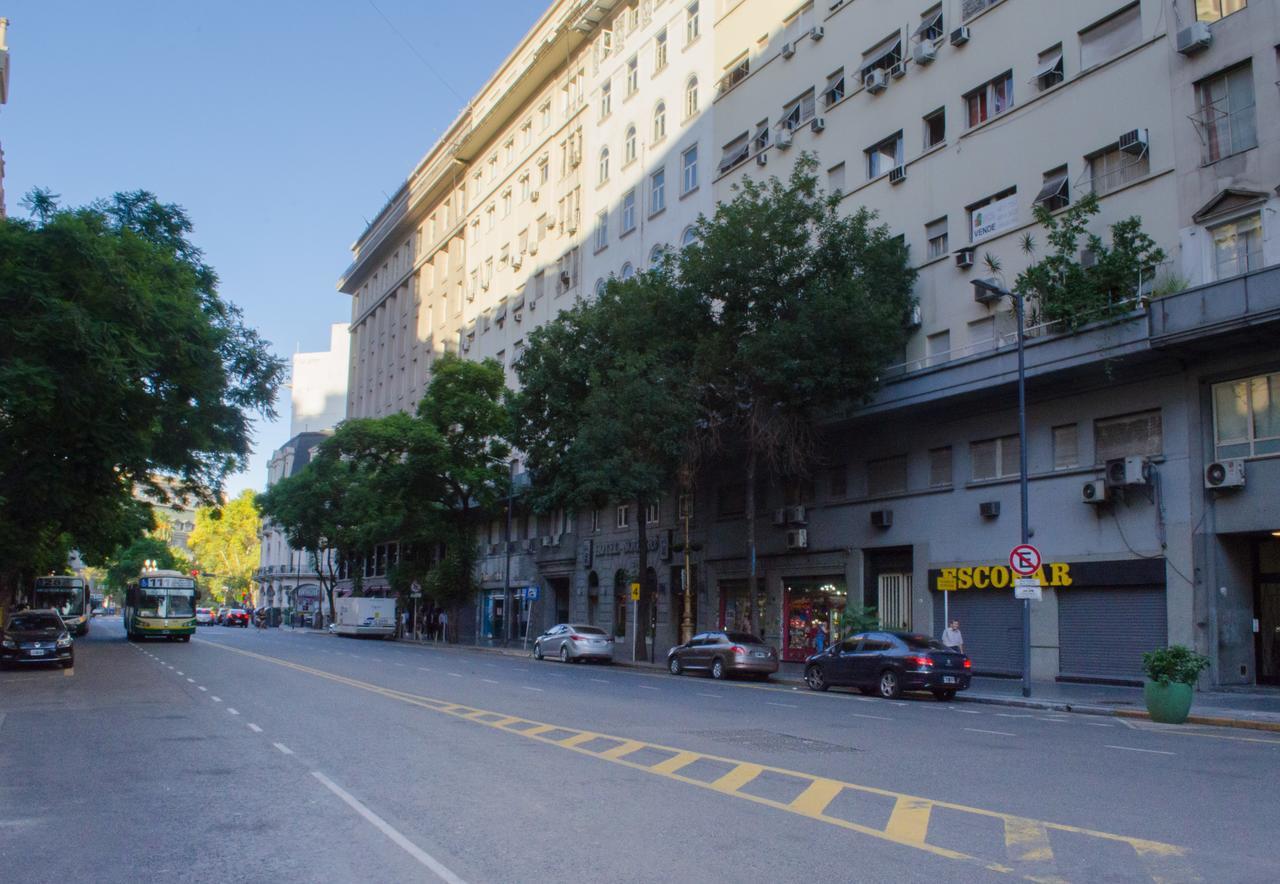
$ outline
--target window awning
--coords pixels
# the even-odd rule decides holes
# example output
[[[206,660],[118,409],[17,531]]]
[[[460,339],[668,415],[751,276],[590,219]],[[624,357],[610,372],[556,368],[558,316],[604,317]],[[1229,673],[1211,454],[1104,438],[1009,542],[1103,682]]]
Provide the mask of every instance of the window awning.
[[[1061,66],[1062,62],[1062,53],[1058,52],[1050,58],[1035,71],[1034,79],[1039,79],[1053,72]]]
[[[1064,170],[1046,182],[1034,200],[1034,204],[1039,204],[1056,197],[1060,197],[1064,199],[1069,199],[1068,175]]]
[[[896,57],[895,63],[901,60],[901,39],[893,37],[864,56],[861,69],[864,74],[875,67],[888,66],[886,63],[890,57]]]
[[[719,166],[719,171],[724,172],[746,159],[749,153],[750,146],[748,139],[748,135],[745,131],[742,135],[726,146],[724,155]]]
[[[928,31],[934,29],[940,29],[943,16],[942,10],[940,8],[936,13],[923,19],[920,25],[915,31],[913,36],[920,38]]]

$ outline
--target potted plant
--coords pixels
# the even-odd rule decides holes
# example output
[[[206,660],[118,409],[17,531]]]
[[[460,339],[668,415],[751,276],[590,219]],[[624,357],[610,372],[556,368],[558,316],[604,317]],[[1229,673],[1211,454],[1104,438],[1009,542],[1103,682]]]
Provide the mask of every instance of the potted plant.
[[[1187,719],[1193,699],[1193,687],[1201,672],[1209,666],[1209,659],[1183,646],[1176,645],[1148,652],[1143,655],[1143,670],[1147,677],[1144,687],[1144,698],[1151,720],[1162,723],[1181,724]]]

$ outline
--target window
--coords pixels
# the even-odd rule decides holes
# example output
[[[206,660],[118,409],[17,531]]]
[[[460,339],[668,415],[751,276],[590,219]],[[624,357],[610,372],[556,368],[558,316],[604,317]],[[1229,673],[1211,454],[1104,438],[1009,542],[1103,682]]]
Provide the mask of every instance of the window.
[[[654,40],[654,72],[656,73],[665,68],[668,58],[668,47],[667,30],[664,28],[657,33]]]
[[[509,167],[514,162],[514,139],[508,139],[504,145],[504,164]]]
[[[925,235],[927,243],[927,257],[932,260],[944,256],[948,253],[948,235],[947,216],[943,217],[927,224],[925,230]]]
[[[907,456],[900,456],[870,461],[866,463],[867,475],[867,496],[874,497],[907,491]]]
[[[1255,213],[1244,218],[1238,219],[1209,228],[1209,232],[1213,240],[1213,254],[1215,279],[1223,279],[1259,268],[1263,265],[1261,214]]]
[[[486,227],[486,231],[491,231],[494,229],[496,221],[496,214],[495,205],[491,204],[485,209]]]
[[[1120,150],[1118,146],[1113,145],[1105,150],[1088,158],[1091,187],[1093,193],[1100,195],[1116,189],[1130,182],[1146,176],[1149,172],[1149,156],[1145,151],[1137,156]]]
[[[654,525],[658,524],[660,517],[660,504],[656,502],[646,504],[646,525]]]
[[[624,235],[634,230],[636,226],[636,198],[634,189],[627,192],[623,198],[621,214],[622,232]]]
[[[597,252],[607,247],[608,241],[608,211],[598,212],[595,233],[595,249]]]
[[[1135,3],[1101,22],[1079,33],[1081,52],[1081,70],[1086,69],[1117,56],[1142,41],[1142,27],[1139,4]]]
[[[695,75],[687,81],[685,89],[685,118],[688,119],[694,116],[698,111],[699,104],[698,85],[698,80]]]
[[[662,141],[665,137],[666,133],[666,110],[664,102],[659,101],[655,107],[653,118],[653,130],[652,141],[655,143]]]
[[[599,155],[599,173],[598,177],[599,183],[607,182],[609,178],[609,148],[603,148]]]
[[[1063,81],[1065,76],[1062,46],[1060,43],[1042,52],[1038,55],[1038,66],[1035,74],[1034,81],[1041,92]]]
[[[623,504],[616,507],[616,512],[615,527],[621,529],[630,527],[630,504]]]
[[[762,151],[768,148],[770,144],[770,136],[769,123],[767,117],[757,123],[756,133],[753,139],[754,149],[758,152]]]
[[[1216,458],[1261,456],[1271,454],[1280,454],[1280,372],[1215,385],[1213,389],[1214,424]]]
[[[697,40],[700,35],[699,2],[692,2],[686,8],[686,43],[692,43]]]
[[[981,344],[987,345],[984,349],[989,349],[995,342],[995,316],[989,316],[967,323],[969,348],[969,352],[976,352]]]
[[[521,141],[522,147],[529,147],[532,142],[532,121],[526,121],[521,128]]]
[[[1000,1],[998,0],[962,0],[962,4],[961,11],[963,20],[967,21],[982,11]]]
[[[696,145],[683,152],[682,157],[682,194],[687,194],[698,188],[698,149]]]
[[[540,129],[545,130],[551,126],[551,104],[549,101],[540,106],[539,113]]]
[[[681,238],[681,247],[683,248],[691,245],[696,241],[697,237],[696,231],[694,227],[690,226],[684,229]]]
[[[638,91],[639,82],[638,63],[638,57],[634,56],[627,62],[626,79],[626,96],[629,97]]]
[[[502,215],[504,218],[510,216],[512,208],[512,193],[511,189],[508,189],[503,192],[501,199],[502,203]]]
[[[892,136],[866,150],[868,180],[874,179],[896,167],[902,165],[903,155],[903,136],[901,130]]]
[[[735,516],[744,514],[746,510],[746,487],[744,483],[735,483],[723,486],[717,489],[717,515],[721,517]]]
[[[1012,107],[1013,103],[1013,88],[1012,71],[1003,74],[986,83],[964,96],[966,108],[967,126],[971,128],[982,123]]]
[[[1020,475],[1020,446],[1018,434],[971,443],[971,473],[973,481],[979,481]]]
[[[749,132],[743,132],[737,137],[724,145],[722,158],[718,168],[722,174],[748,159],[750,151]]]
[[[690,492],[678,496],[678,518],[682,521],[687,518],[692,518],[693,514],[693,496]]]
[[[828,191],[832,193],[843,192],[846,186],[846,165],[842,162],[828,169]]]
[[[945,116],[945,108],[940,108],[923,118],[924,128],[924,144],[926,150],[943,143],[946,137]]]
[[[1215,22],[1242,9],[1247,6],[1247,0],[1195,0],[1196,20],[1210,23]]]
[[[953,484],[952,449],[949,445],[939,448],[929,450],[929,458],[930,476],[929,481],[930,487],[948,487]]]
[[[778,126],[793,131],[815,116],[815,100],[814,91],[811,89],[783,107],[783,114]]]
[[[600,116],[602,119],[608,117],[611,113],[612,108],[611,103],[612,94],[611,85],[611,80],[605,80],[601,86],[600,101]]]
[[[940,4],[921,15],[921,22],[914,35],[918,40],[935,42],[943,39],[946,34],[942,8]]]
[[[1254,93],[1251,64],[1247,62],[1228,71],[1214,75],[1196,84],[1197,112],[1193,119],[1200,134],[1203,146],[1202,161],[1207,164],[1257,146],[1257,135]]]
[[[927,365],[936,365],[948,361],[950,357],[950,342],[949,329],[926,336],[926,343]]]
[[[625,262],[621,269],[620,278],[625,281],[632,278],[635,273],[633,265],[629,262]]]
[[[1042,187],[1034,201],[1035,205],[1042,205],[1050,211],[1055,211],[1065,207],[1070,203],[1070,197],[1067,166],[1064,165],[1043,174]]]
[[[721,93],[727,92],[746,79],[750,72],[750,59],[748,54],[744,53],[724,68],[725,72],[721,78],[719,86]]]
[[[828,76],[827,85],[823,95],[825,107],[829,108],[843,99],[845,95],[845,77],[843,67]]]
[[[665,210],[665,169],[660,169],[650,175],[650,203],[649,208],[651,216]]]
[[[1162,424],[1161,413],[1159,409],[1098,420],[1094,424],[1095,448],[1095,462],[1100,464],[1112,459],[1128,456],[1152,456],[1162,453]]]
[[[1054,461],[1053,466],[1055,470],[1069,469],[1079,465],[1078,424],[1071,424],[1053,427],[1052,432],[1053,455]]]
[[[605,293],[606,287],[606,282],[603,278],[597,279],[594,289],[595,295],[598,299]]]
[[[521,202],[526,202],[530,199],[532,188],[531,179],[527,171],[520,179],[520,194]]]
[[[562,294],[570,290],[576,283],[576,276],[578,249],[574,248],[563,254],[558,260],[557,294]]]
[[[861,77],[864,83],[868,75],[875,70],[889,70],[902,62],[902,45],[900,33],[895,33],[868,52],[863,55],[862,65],[860,71]]]

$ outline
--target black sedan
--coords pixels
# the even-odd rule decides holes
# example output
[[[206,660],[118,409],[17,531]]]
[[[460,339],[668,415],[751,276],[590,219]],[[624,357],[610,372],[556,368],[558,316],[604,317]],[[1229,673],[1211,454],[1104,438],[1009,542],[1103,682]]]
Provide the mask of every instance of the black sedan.
[[[73,640],[60,616],[54,609],[41,609],[18,612],[11,617],[0,635],[0,666],[7,668],[12,665],[55,663],[66,669],[74,665]]]
[[[931,691],[939,700],[951,700],[958,691],[969,689],[971,676],[971,661],[966,655],[945,646],[929,636],[904,632],[868,632],[847,637],[822,653],[812,655],[806,660],[804,681],[811,690],[824,691],[833,686],[853,686],[865,693],[877,693],[884,698],[896,698],[904,691]]]

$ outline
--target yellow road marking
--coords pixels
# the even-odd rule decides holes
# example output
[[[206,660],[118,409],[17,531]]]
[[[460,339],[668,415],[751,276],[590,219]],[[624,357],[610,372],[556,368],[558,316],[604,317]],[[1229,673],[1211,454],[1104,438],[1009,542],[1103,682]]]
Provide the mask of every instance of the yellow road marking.
[[[1036,821],[1014,818],[1005,819],[1005,841],[1010,861],[1052,861],[1053,854],[1045,827]]]
[[[938,808],[1004,823],[1006,838],[1011,827],[1015,833],[1030,832],[1034,826],[1046,832],[1058,831],[1130,846],[1157,882],[1200,880],[1182,863],[1188,851],[1179,846],[1058,823],[1033,820],[996,811],[900,793],[876,787],[843,782],[801,772],[702,753],[491,712],[497,719],[491,721],[476,716],[485,710],[392,689],[285,660],[209,641],[214,647],[485,726],[640,771],[809,818],[864,835],[997,872],[1021,875],[1031,881],[1057,881],[1054,877],[1039,877],[1029,865],[1042,866],[1037,850],[1031,850],[1033,862],[1014,859],[1016,865],[984,859],[926,841],[932,808]],[[891,798],[896,804],[884,829],[828,815],[825,808],[843,792]],[[798,797],[787,803],[738,790],[763,772],[771,772],[809,784]],[[731,771],[713,782],[684,775],[678,771],[698,759],[733,766]],[[641,749],[651,749],[670,755],[659,762],[634,761],[627,757]],[[585,744],[596,738],[618,741],[618,745],[604,750],[588,749]],[[545,735],[555,731],[568,732],[575,736],[557,738]],[[531,727],[514,728],[515,723]]]
[[[62,669],[62,674],[66,677],[70,677],[74,676],[74,668],[73,667],[69,668]]]

